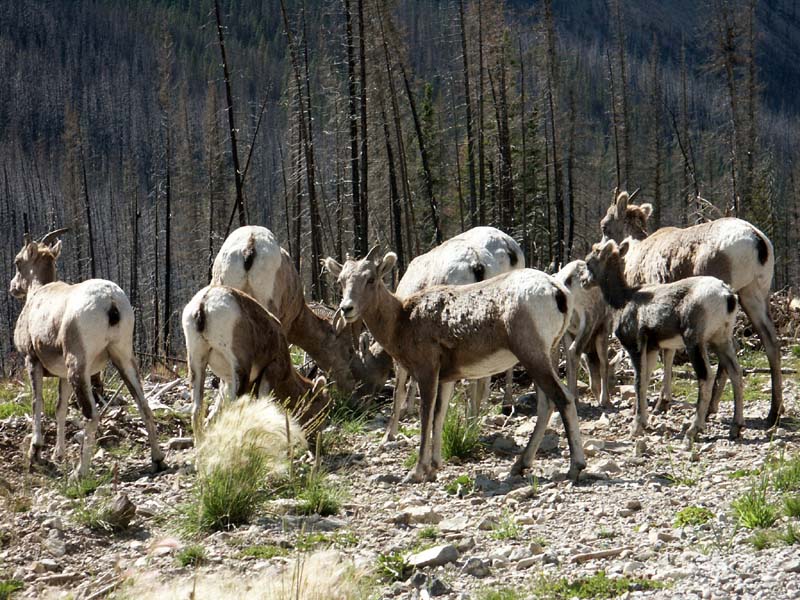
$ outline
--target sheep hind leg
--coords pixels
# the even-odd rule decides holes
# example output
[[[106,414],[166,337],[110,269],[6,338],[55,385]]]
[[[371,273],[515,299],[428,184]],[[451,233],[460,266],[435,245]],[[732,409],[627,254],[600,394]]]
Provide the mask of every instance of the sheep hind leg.
[[[63,461],[66,451],[66,434],[65,429],[69,400],[72,393],[72,389],[69,381],[65,378],[59,378],[58,386],[58,398],[56,408],[56,417],[57,427],[56,444],[52,454],[52,461],[57,462]]]
[[[197,445],[202,441],[204,430],[205,398],[204,387],[206,370],[208,359],[208,350],[201,352],[194,352],[189,354],[188,359],[188,368],[190,377],[192,393],[192,412],[191,416],[192,426],[192,431]]]
[[[122,379],[135,401],[146,430],[151,451],[152,468],[154,472],[164,471],[167,467],[164,461],[165,455],[158,442],[157,432],[153,414],[145,397],[139,378],[138,373],[133,357],[127,352],[115,346],[111,346],[108,351],[112,363],[118,371]],[[202,395],[202,382],[200,387]]]
[[[443,463],[442,452],[442,438],[443,426],[456,382],[440,382],[438,390],[434,412],[432,449],[433,447],[431,469],[428,474],[428,480],[434,480],[436,471],[441,468]]]
[[[715,349],[719,359],[719,370],[725,369],[731,380],[733,388],[734,400],[734,414],[730,430],[730,439],[739,439],[744,426],[743,407],[743,384],[741,368],[736,357],[735,348],[732,341],[728,340],[727,342],[717,345]],[[715,393],[716,391],[716,380],[715,382]],[[714,400],[712,395],[712,405]]]
[[[31,385],[33,422],[29,454],[29,459],[31,464],[39,461],[41,449],[44,447],[44,437],[42,431],[42,419],[44,410],[43,401],[43,369],[41,363],[37,360],[28,357],[26,360],[26,367]]]
[[[537,353],[532,347],[530,340],[526,340],[525,345],[520,347],[513,347],[512,350],[540,388],[544,391],[544,395],[554,404],[560,415],[566,431],[570,453],[570,466],[567,477],[576,482],[580,473],[586,466],[586,462],[583,450],[575,400],[571,393],[558,379],[548,355]],[[535,428],[526,450],[517,462],[523,462],[518,468],[516,462],[512,469],[512,473],[520,471],[528,466],[538,445],[531,444],[537,431]],[[540,420],[538,414],[536,428],[540,426]],[[541,427],[547,427],[547,423],[541,423]],[[543,435],[543,431],[539,431],[539,435]]]
[[[94,449],[97,429],[99,422],[99,416],[93,396],[90,380],[90,375],[81,360],[73,356],[67,356],[66,361],[69,382],[75,393],[77,401],[84,419],[84,429],[78,468],[74,470],[70,477],[74,480],[85,478],[89,473],[91,459]]]
[[[530,467],[537,451],[540,446],[549,423],[554,409],[554,404],[548,400],[540,387],[537,391],[537,413],[535,426],[527,445],[523,452],[517,459],[511,468],[510,475],[514,476],[522,474],[524,470]]]
[[[704,431],[707,412],[713,385],[713,380],[709,377],[710,367],[707,354],[706,349],[700,345],[687,345],[687,350],[696,374],[698,383],[698,398],[694,422],[687,429],[684,439],[684,447],[690,448],[698,433]]]
[[[662,357],[664,373],[661,390],[659,398],[654,409],[654,413],[659,414],[667,412],[671,404],[672,398],[672,379],[673,365],[675,353],[675,349],[664,349],[662,353]]]

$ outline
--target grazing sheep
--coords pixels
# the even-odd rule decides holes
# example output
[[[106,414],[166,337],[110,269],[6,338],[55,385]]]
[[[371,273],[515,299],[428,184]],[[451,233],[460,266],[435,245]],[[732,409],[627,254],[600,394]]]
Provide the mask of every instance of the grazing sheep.
[[[629,355],[634,369],[637,400],[632,435],[640,435],[648,423],[647,390],[659,349],[687,349],[698,379],[698,400],[695,420],[686,433],[685,441],[689,445],[698,432],[704,430],[713,384],[707,352],[710,347],[718,356],[720,363],[729,373],[734,387],[734,417],[730,432],[731,438],[739,437],[743,424],[742,372],[737,361],[733,338],[737,304],[734,289],[715,277],[701,276],[689,277],[673,283],[630,286],[625,280],[625,257],[631,244],[626,240],[619,246],[613,240],[595,245],[586,259],[586,270],[583,277],[586,285],[599,285],[606,300],[617,312],[614,332]]]
[[[630,235],[629,248],[625,263],[625,280],[631,285],[674,282],[691,276],[715,276],[731,286],[738,295],[740,305],[750,320],[764,347],[769,361],[772,383],[770,411],[766,421],[767,427],[773,427],[780,416],[782,405],[782,383],[780,347],[777,333],[769,312],[769,293],[773,276],[775,257],[773,246],[765,235],[750,223],[736,218],[723,218],[682,229],[671,227],[662,228],[648,236],[647,222],[652,210],[651,204],[631,205],[628,192],[621,192],[600,223],[604,241],[611,239],[619,243]],[[675,350],[665,349],[664,363],[665,373],[661,399],[657,408],[666,408],[671,398],[671,368]],[[725,366],[721,365],[713,389],[710,411],[715,412],[727,378]]]
[[[241,291],[229,287],[211,285],[198,291],[183,310],[182,323],[186,343],[193,398],[192,424],[195,438],[202,439],[204,410],[204,380],[207,365],[223,382],[232,401],[255,387],[258,396],[271,392],[278,401],[287,401],[290,409],[299,412],[298,418],[310,439],[319,426],[329,401],[323,376],[312,382],[298,373],[292,365],[288,345],[279,321],[254,299]]]
[[[396,254],[388,253],[381,259],[376,246],[361,261],[348,260],[343,266],[330,257],[325,260],[325,266],[337,279],[343,290],[337,327],[362,319],[378,341],[418,382],[421,400],[421,446],[416,466],[407,476],[406,481],[433,480],[442,463],[442,427],[455,382],[461,378],[476,379],[502,372],[520,361],[558,410],[565,425],[570,449],[569,477],[576,480],[585,463],[574,399],[558,379],[550,359],[552,350],[567,328],[571,307],[571,296],[563,286],[549,275],[532,269],[512,271],[481,282],[459,286],[436,286],[401,299],[388,290],[382,279],[395,266]],[[512,474],[529,467],[543,436],[552,410],[549,403],[538,403],[547,406],[547,415],[538,414],[534,431],[524,452],[513,465]]]
[[[153,415],[144,396],[133,355],[134,313],[128,299],[119,286],[108,280],[92,279],[72,285],[59,281],[56,272],[56,262],[61,250],[61,240],[52,243],[66,228],[49,233],[37,242],[26,235],[23,247],[15,258],[16,273],[10,284],[10,294],[25,302],[16,324],[14,335],[15,346],[24,358],[33,396],[33,431],[30,449],[31,460],[36,460],[44,443],[41,427],[43,408],[42,385],[44,375],[60,377],[57,411],[57,441],[53,457],[58,460],[65,454],[65,424],[68,400],[73,390],[84,418],[84,433],[79,464],[72,477],[88,476],[99,418],[92,388],[92,378],[111,361],[134,399],[144,422],[150,446],[153,467],[156,471],[165,469],[164,455],[158,444]]]

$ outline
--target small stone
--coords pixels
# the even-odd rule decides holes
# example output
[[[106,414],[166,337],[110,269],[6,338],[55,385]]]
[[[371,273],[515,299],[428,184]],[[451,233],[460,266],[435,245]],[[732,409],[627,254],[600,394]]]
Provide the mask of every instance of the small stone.
[[[440,566],[457,561],[459,554],[458,550],[453,544],[447,544],[434,547],[417,553],[411,554],[407,557],[407,561],[410,566],[417,568],[421,568],[431,566]]]
[[[37,582],[47,586],[59,586],[67,584],[80,579],[83,575],[76,573],[63,573],[61,574],[55,574],[46,576],[38,579]]]
[[[492,530],[496,528],[499,522],[497,518],[491,516],[487,516],[480,520],[477,526],[479,530]]]
[[[417,571],[409,578],[408,583],[412,586],[417,589],[422,587],[426,584],[427,580],[427,575],[421,571]]]
[[[433,507],[427,506],[415,506],[409,507],[404,511],[408,516],[408,524],[438,524],[443,518],[441,514],[433,510]]]
[[[561,562],[557,555],[550,553],[543,555],[543,563],[546,564],[550,564],[557,565]]]
[[[516,567],[517,570],[524,570],[529,568],[538,562],[538,558],[532,556],[521,560],[517,562]]]
[[[544,453],[549,453],[553,452],[557,450],[559,446],[559,438],[558,434],[552,433],[548,433],[550,434],[545,434],[539,447],[539,452]]]
[[[611,460],[607,460],[602,462],[596,466],[597,471],[604,473],[616,473],[621,472],[621,469],[617,463]]]
[[[431,596],[441,596],[449,593],[450,589],[440,578],[434,577],[431,582],[428,589]]]
[[[619,385],[619,393],[621,398],[623,402],[629,402],[635,400],[636,396],[636,389],[634,385],[627,384],[629,385]]]
[[[525,547],[521,547],[513,550],[508,557],[510,561],[514,562],[522,560],[531,557],[532,553],[530,549]]]
[[[46,519],[43,523],[43,527],[50,529],[54,529],[59,531],[63,531],[64,527],[61,518],[57,516]]]
[[[439,524],[439,530],[443,532],[460,532],[466,529],[469,523],[469,519],[465,516],[457,516],[452,518],[443,520]]]
[[[544,549],[542,545],[537,542],[534,541],[529,544],[529,548],[531,552],[532,555],[539,555],[544,553]]]
[[[462,569],[462,572],[473,576],[477,578],[483,578],[488,576],[491,572],[489,562],[476,557],[471,557],[466,562]]]
[[[623,575],[630,575],[634,574],[638,572],[644,568],[644,564],[638,561],[632,560],[634,561],[629,561],[624,564],[623,569]]]
[[[789,573],[800,573],[800,560],[795,559],[793,560],[788,560],[781,564],[782,571]]]
[[[586,456],[591,457],[595,456],[601,451],[605,448],[605,444],[604,440],[600,439],[588,439],[584,444],[584,452]]]
[[[624,508],[626,509],[620,509],[617,514],[621,517],[622,517],[626,518],[631,516],[635,513],[630,509]]]
[[[641,510],[642,506],[640,501],[637,499],[633,499],[626,502],[625,507],[630,510],[635,511]]]
[[[194,447],[194,442],[193,438],[189,437],[174,437],[169,439],[167,443],[167,447],[169,450],[176,451],[185,450]]]
[[[57,538],[49,538],[45,541],[45,545],[53,557],[60,558],[66,555],[67,551],[66,544],[64,541]]]
[[[393,485],[399,483],[401,479],[399,476],[393,473],[382,473],[384,474],[379,474],[372,477],[371,480],[374,483],[389,485]]]
[[[647,445],[645,439],[637,439],[634,445],[633,455],[638,458],[644,456],[647,451]]]
[[[491,447],[493,451],[505,454],[510,454],[515,453],[518,449],[517,445],[514,439],[506,436],[497,436],[494,440]]]
[[[654,544],[659,541],[661,542],[668,543],[674,541],[678,539],[677,537],[671,534],[664,531],[655,530],[651,530],[648,534],[649,541]]]

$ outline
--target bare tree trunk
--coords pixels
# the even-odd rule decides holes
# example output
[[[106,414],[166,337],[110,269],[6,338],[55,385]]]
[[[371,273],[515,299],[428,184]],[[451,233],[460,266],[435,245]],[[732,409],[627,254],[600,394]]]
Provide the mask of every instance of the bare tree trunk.
[[[380,108],[386,149],[390,196],[389,211],[391,218],[393,237],[393,245],[398,257],[398,271],[401,276],[405,269],[405,265],[402,230],[402,207],[400,203],[394,163],[394,157],[384,104],[381,98]]]
[[[81,139],[80,146],[80,154],[84,194],[84,204],[85,216],[87,227],[89,256],[90,262],[90,274],[91,278],[96,278],[96,264],[94,248],[94,240],[91,210],[86,167],[86,162],[83,147],[83,143]]]
[[[571,261],[574,241],[576,216],[575,215],[575,179],[574,175],[575,167],[575,133],[577,116],[575,102],[574,89],[570,87],[569,96],[569,137],[567,153],[567,198],[568,204],[567,208],[569,223],[565,261]]]
[[[352,195],[353,229],[354,234],[353,247],[359,250],[363,245],[362,239],[364,236],[361,225],[360,180],[358,129],[358,122],[356,106],[356,89],[355,56],[353,36],[352,15],[350,0],[344,0],[346,23],[347,54],[348,68],[349,125],[350,129],[351,165]]]
[[[236,192],[236,209],[238,213],[239,227],[247,224],[246,210],[243,193],[243,186],[239,162],[233,102],[229,68],[226,56],[223,27],[219,0],[214,0],[219,46],[221,55],[225,87],[231,149]]]
[[[464,93],[466,112],[467,146],[467,160],[469,183],[469,206],[471,227],[478,226],[478,214],[475,175],[475,143],[473,127],[472,104],[470,89],[470,83],[468,53],[464,12],[464,0],[459,0],[459,13],[460,31],[463,65]]]
[[[622,17],[621,0],[614,0],[614,6],[616,31],[617,51],[620,70],[620,91],[621,123],[623,147],[623,161],[624,171],[622,180],[626,186],[630,186],[632,177],[632,156],[630,136],[631,126],[629,117],[627,83],[627,77],[625,41],[625,29]]]
[[[563,263],[564,255],[564,242],[565,232],[561,163],[558,150],[558,137],[556,111],[556,103],[554,97],[557,86],[557,75],[555,49],[555,30],[552,9],[552,0],[545,0],[545,15],[547,35],[547,55],[548,59],[547,78],[547,99],[549,108],[552,142],[552,148],[554,179],[553,183],[555,198],[557,239],[555,256],[556,268],[560,268]]]
[[[367,255],[369,249],[368,206],[368,139],[367,116],[367,87],[364,18],[364,0],[357,0],[358,5],[359,51],[360,75],[360,125],[361,129],[360,148],[360,167],[361,171],[360,178],[360,216],[362,236],[359,249],[362,257]]]
[[[479,193],[479,224],[486,224],[485,189],[485,167],[484,144],[484,82],[483,35],[482,10],[482,1],[478,0],[478,38],[479,60],[478,70],[479,76],[478,105],[479,119],[478,128]]]
[[[619,136],[619,124],[616,106],[617,102],[611,55],[607,50],[606,56],[607,56],[608,73],[611,98],[612,122],[612,126],[614,142],[616,175],[616,189],[621,191],[622,184]]]
[[[525,78],[525,65],[524,56],[522,48],[521,36],[518,37],[519,51],[520,79],[520,127],[522,150],[522,183],[521,190],[522,196],[521,200],[522,204],[522,220],[521,225],[522,229],[523,249],[523,253],[527,260],[530,261],[530,246],[528,212],[527,179],[528,175],[526,133],[527,126],[526,111]]]

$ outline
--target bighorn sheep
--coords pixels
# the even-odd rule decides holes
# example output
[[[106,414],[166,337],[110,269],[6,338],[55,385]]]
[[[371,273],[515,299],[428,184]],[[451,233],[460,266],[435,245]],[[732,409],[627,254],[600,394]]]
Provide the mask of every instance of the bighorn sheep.
[[[369,353],[363,356],[357,353],[349,336],[338,335],[329,321],[316,315],[306,303],[300,278],[287,252],[281,248],[272,232],[264,227],[246,226],[237,229],[229,235],[218,252],[213,265],[211,283],[236,288],[252,296],[278,319],[289,343],[300,346],[332,377],[338,388],[347,393],[353,391],[360,396],[368,396],[381,388],[388,377],[391,366]]]
[[[504,371],[520,361],[558,409],[566,428],[570,451],[571,463],[568,475],[575,480],[585,465],[575,404],[571,393],[559,382],[550,360],[551,351],[566,329],[571,309],[571,297],[563,286],[547,274],[530,269],[512,271],[482,282],[461,286],[439,286],[421,291],[402,300],[387,289],[382,279],[395,266],[396,254],[389,252],[382,259],[376,246],[360,261],[348,260],[343,266],[331,258],[325,259],[325,266],[338,280],[343,291],[337,328],[362,318],[378,342],[418,381],[421,400],[421,445],[417,465],[407,476],[406,481],[434,480],[437,469],[441,466],[442,426],[455,381],[462,378],[475,379]],[[547,426],[548,418],[539,415],[529,443],[512,468],[512,474],[529,467]]]
[[[90,380],[111,360],[134,399],[144,422],[149,441],[153,466],[156,471],[164,469],[164,454],[158,444],[153,415],[145,399],[133,354],[134,313],[128,299],[122,290],[110,280],[92,279],[72,285],[57,280],[56,262],[61,250],[61,240],[54,241],[66,228],[47,233],[40,241],[34,241],[26,234],[23,247],[15,259],[16,273],[10,284],[10,294],[25,302],[16,324],[14,335],[15,346],[24,358],[31,385],[33,400],[33,431],[30,449],[31,459],[36,460],[44,442],[41,426],[43,408],[42,385],[43,375],[60,377],[57,410],[57,441],[53,456],[56,460],[63,458],[65,451],[65,424],[68,400],[73,390],[84,418],[84,433],[79,464],[72,476],[81,477],[88,475],[99,418]]]
[[[515,240],[497,228],[481,226],[470,229],[446,241],[428,252],[412,259],[398,285],[395,294],[398,298],[404,299],[421,290],[438,285],[461,285],[478,282],[512,270],[524,268],[525,264],[523,252]],[[393,440],[396,436],[404,408],[412,404],[416,393],[413,383],[408,380],[408,372],[397,362],[396,367],[396,383],[393,402],[393,410],[383,441]],[[482,402],[488,394],[491,377],[472,382],[468,390],[470,415],[477,415]],[[510,402],[511,368],[507,373],[506,402]]]
[[[582,278],[586,285],[598,285],[609,304],[618,311],[615,320],[615,334],[629,355],[634,369],[637,401],[632,432],[633,437],[643,432],[648,420],[647,393],[650,376],[655,366],[658,350],[686,348],[698,379],[698,402],[694,423],[687,429],[685,441],[690,444],[698,432],[704,430],[713,381],[709,376],[710,367],[707,354],[709,347],[717,353],[721,365],[730,374],[734,389],[734,417],[730,432],[731,438],[737,438],[743,426],[742,374],[736,356],[733,337],[737,305],[735,293],[732,288],[717,278],[708,276],[693,276],[671,283],[630,286],[625,279],[625,255],[630,253],[628,239],[619,246],[612,240],[594,245],[586,259],[587,267]]]
[[[603,408],[611,406],[609,390],[609,363],[608,356],[611,310],[598,287],[586,288],[580,283],[586,269],[586,263],[581,260],[575,260],[564,266],[554,277],[570,291],[573,299],[573,311],[570,324],[562,340],[565,351],[567,368],[567,381],[569,389],[577,400],[577,377],[578,363],[582,353],[586,356],[590,379],[590,389]]]
[[[769,428],[776,423],[781,411],[782,395],[781,355],[777,333],[769,312],[769,293],[773,275],[775,258],[772,244],[766,236],[750,223],[736,218],[723,218],[682,229],[671,227],[662,228],[648,236],[647,221],[652,211],[651,204],[630,205],[628,192],[621,192],[600,223],[604,241],[611,239],[620,242],[627,237],[631,237],[626,261],[625,278],[630,285],[673,282],[691,276],[707,275],[717,277],[732,287],[738,295],[740,305],[750,320],[764,347],[769,361],[772,381],[771,406],[766,423]],[[664,383],[658,408],[666,408],[671,398],[671,370],[674,350],[666,349],[664,355]],[[724,367],[718,370],[710,407],[711,412],[715,412],[727,378]]]
[[[312,436],[319,424],[330,397],[324,389],[327,380],[321,376],[312,382],[298,373],[293,367],[287,342],[279,321],[252,297],[234,288],[212,285],[199,290],[183,310],[182,323],[186,344],[193,399],[192,424],[195,438],[202,439],[204,413],[204,379],[207,365],[224,383],[231,400],[248,393],[254,386],[259,397],[271,391],[279,401],[287,401],[289,408],[299,411],[298,419],[306,428],[307,435]]]

